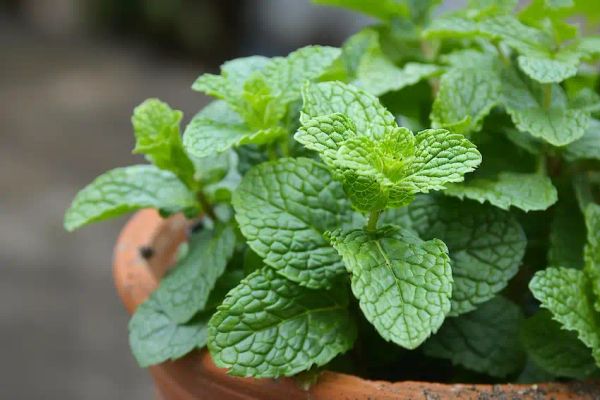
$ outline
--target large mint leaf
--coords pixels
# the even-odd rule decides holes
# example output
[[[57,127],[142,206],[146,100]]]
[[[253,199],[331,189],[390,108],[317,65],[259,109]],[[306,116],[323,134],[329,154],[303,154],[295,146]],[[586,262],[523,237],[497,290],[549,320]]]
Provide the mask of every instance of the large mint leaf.
[[[232,256],[235,244],[235,235],[233,229],[230,225],[220,225],[215,229],[205,229],[192,236],[189,242],[189,250],[186,256],[178,262],[161,282],[156,295],[164,310],[172,320],[178,323],[184,323],[188,321],[197,313],[204,310],[210,294],[219,278],[225,270],[228,260]]]
[[[206,345],[208,332],[207,325],[209,316],[201,313],[186,324],[176,324],[165,312],[156,296],[152,295],[149,299],[138,307],[129,323],[129,341],[132,352],[141,368],[179,358],[197,348],[201,348]]]
[[[409,15],[409,9],[406,3],[393,0],[382,0],[375,2],[366,2],[362,0],[313,0],[314,3],[319,4],[346,8],[372,16],[384,20],[389,20],[396,17],[407,16]]]
[[[542,87],[534,82],[526,82],[514,72],[506,72],[503,76],[502,98],[504,106],[519,130],[526,132],[555,146],[564,146],[581,138],[584,134],[590,122],[590,113],[581,109],[569,108],[565,100],[565,96],[561,88],[556,85],[550,87],[551,100],[550,104],[545,104],[544,96]]]
[[[559,323],[553,320],[551,315],[547,310],[542,310],[525,321],[521,330],[521,340],[528,354],[539,367],[556,376],[579,379],[585,379],[597,369],[589,349],[576,337],[575,333],[562,329]]]
[[[93,222],[99,221],[114,217],[143,208],[155,208],[169,214],[179,212],[193,213],[198,211],[199,205],[193,193],[172,173],[150,165],[137,165],[128,167],[117,168],[105,173],[97,178],[77,194],[65,215],[64,225],[67,230],[71,231]]]
[[[302,91],[304,102],[301,118],[302,123],[319,116],[338,113],[346,115],[356,125],[356,131],[362,135],[371,136],[382,136],[384,132],[396,126],[395,118],[379,101],[376,97],[354,86],[338,82],[323,82],[323,83],[307,85]]]
[[[597,365],[600,365],[600,315],[594,308],[594,296],[591,285],[583,271],[569,268],[553,268],[537,272],[530,282],[529,287],[535,298],[541,302],[541,306],[549,310],[552,314],[553,319],[559,322],[564,329],[575,332],[580,340],[591,350]]]
[[[424,348],[425,354],[430,356],[448,359],[454,364],[482,373],[501,378],[517,371],[523,366],[524,356],[518,337],[521,322],[523,318],[520,310],[515,304],[501,297],[497,297],[479,306],[475,311],[453,318],[448,318],[438,333],[425,343]]]
[[[240,228],[252,249],[263,258],[266,264],[276,269],[278,273],[302,285],[314,288],[331,286],[332,279],[344,271],[342,260],[336,252],[323,237],[323,233],[349,223],[352,219],[350,206],[340,184],[332,179],[330,174],[324,166],[312,160],[301,158],[292,158],[261,164],[251,169],[244,177],[233,197],[233,203]]]
[[[479,25],[480,32],[489,36],[500,39],[509,46],[521,53],[526,54],[532,53],[537,54],[545,51],[554,45],[552,38],[545,32],[536,28],[521,23],[518,19],[511,15],[500,15],[483,20]]]
[[[600,313],[600,205],[589,203],[585,210],[585,219],[587,231],[587,242],[584,251],[584,270],[590,280],[596,297],[594,303],[596,308]]]
[[[498,74],[495,70],[485,68],[477,64],[469,68],[468,65],[473,61],[464,60],[465,64],[459,68],[452,68],[442,76],[438,93],[432,107],[431,120],[434,127],[447,128],[459,133],[467,134],[471,132],[480,130],[483,119],[498,102],[501,86]]]
[[[591,159],[600,160],[600,120],[596,119],[592,119],[585,133],[580,139],[573,142],[564,147],[563,155],[566,160],[571,161],[587,159]]]
[[[557,192],[549,178],[538,174],[532,174],[508,172],[502,172],[494,179],[476,178],[464,183],[448,185],[444,193],[451,196],[475,200],[481,203],[488,202],[497,207],[507,210],[511,207],[515,207],[527,211],[545,210],[557,201]]]
[[[187,152],[195,157],[201,158],[223,152],[232,147],[247,143],[260,143],[266,141],[265,137],[260,135],[256,135],[245,123],[239,115],[234,111],[223,101],[216,101],[211,103],[198,113],[193,118],[185,129],[183,142]]]
[[[481,205],[470,202],[464,202],[439,196],[419,196],[407,208],[404,216],[399,217],[383,214],[384,221],[413,228],[423,240],[438,238],[447,245],[452,263],[453,286],[450,315],[459,315],[473,310],[481,303],[488,301],[507,286],[509,280],[517,273],[524,255],[527,241],[524,232],[516,220],[511,214],[486,205]]]
[[[446,247],[440,240],[422,241],[411,233],[389,226],[371,235],[362,230],[354,230],[346,232],[338,231],[332,233],[332,243],[343,258],[347,269],[351,274],[352,291],[359,300],[361,310],[383,338],[409,349],[416,348],[440,327],[450,309],[450,300],[452,289],[452,274]]]
[[[132,118],[132,122],[136,139],[135,153],[145,154],[150,161],[160,168],[169,170],[181,178],[183,182],[189,185],[193,185],[194,166],[184,151],[181,140],[179,128],[180,122],[183,115],[181,111],[171,109],[169,105],[157,99],[148,99],[135,108]]]
[[[290,376],[315,366],[324,365],[337,355],[351,348],[356,336],[356,329],[347,309],[348,297],[345,288],[329,290],[312,290],[298,285],[282,277],[269,268],[264,268],[251,274],[229,293],[209,322],[209,341],[208,346],[215,364],[222,368],[228,368],[229,374],[238,376],[269,377]]]

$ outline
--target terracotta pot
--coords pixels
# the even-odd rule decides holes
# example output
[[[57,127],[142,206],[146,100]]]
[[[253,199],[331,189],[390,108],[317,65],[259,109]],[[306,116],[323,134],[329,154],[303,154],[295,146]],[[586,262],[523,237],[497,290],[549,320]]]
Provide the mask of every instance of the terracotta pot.
[[[366,380],[354,376],[326,371],[320,377],[318,383],[308,391],[303,391],[290,379],[255,379],[231,377],[213,364],[207,351],[197,351],[179,360],[149,368],[160,396],[166,400],[211,399],[222,400],[247,400],[251,399],[268,400],[336,400],[349,399],[380,400],[417,399],[432,400],[455,399],[530,399],[534,400],[549,399],[561,400],[572,399],[600,399],[600,385],[593,383],[546,383],[534,385],[507,385],[444,384],[421,382],[392,382]],[[138,213],[127,223],[116,244],[114,258],[114,276],[117,289],[129,313],[133,312],[138,305],[143,302],[156,287],[160,278],[172,263],[176,248],[185,238],[186,221],[180,215],[164,220],[153,210],[145,210]],[[146,252],[146,259],[141,255],[143,247],[147,247]]]

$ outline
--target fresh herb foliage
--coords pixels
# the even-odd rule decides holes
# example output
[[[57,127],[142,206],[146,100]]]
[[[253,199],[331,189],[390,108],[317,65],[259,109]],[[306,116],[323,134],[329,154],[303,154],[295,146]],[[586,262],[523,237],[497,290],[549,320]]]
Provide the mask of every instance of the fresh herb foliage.
[[[370,364],[392,371],[405,359],[420,360],[414,365],[436,365],[442,357],[457,366],[436,379],[515,380],[533,375],[585,379],[598,373],[600,362],[600,166],[600,36],[581,34],[600,20],[600,7],[585,1],[534,0],[517,11],[517,0],[469,0],[464,9],[431,18],[438,1],[390,0],[371,2],[352,0],[314,0],[318,3],[362,12],[379,21],[350,37],[341,47],[307,46],[284,57],[249,56],[224,63],[219,74],[202,74],[191,88],[216,98],[191,119],[180,135],[181,112],[156,99],[149,99],[133,110],[134,152],[143,154],[151,164],[118,168],[101,175],[76,196],[64,219],[67,230],[143,208],[155,208],[165,217],[175,213],[203,219],[204,228],[191,234],[182,253],[155,293],[136,311],[129,324],[131,348],[141,367],[175,359],[206,345],[216,364],[236,376],[267,377],[291,376],[320,367],[335,368],[334,358],[344,357],[346,367],[371,376]],[[583,12],[580,27],[567,22]]]

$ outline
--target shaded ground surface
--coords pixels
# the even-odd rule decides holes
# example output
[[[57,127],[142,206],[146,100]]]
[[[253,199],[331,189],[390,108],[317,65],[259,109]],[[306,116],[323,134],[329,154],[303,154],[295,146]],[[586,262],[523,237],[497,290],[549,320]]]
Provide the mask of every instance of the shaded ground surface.
[[[200,71],[199,67],[166,61],[155,54],[135,48],[108,48],[101,43],[85,42],[57,42],[31,34],[0,21],[0,356],[0,399],[150,399],[153,395],[150,379],[145,371],[137,368],[127,345],[127,317],[115,294],[111,277],[111,256],[112,246],[124,219],[89,227],[73,234],[66,234],[62,228],[62,215],[76,190],[107,169],[142,161],[130,154],[133,142],[129,119],[132,108],[147,97],[156,96],[183,110],[188,118],[201,107],[205,99],[188,88]]]

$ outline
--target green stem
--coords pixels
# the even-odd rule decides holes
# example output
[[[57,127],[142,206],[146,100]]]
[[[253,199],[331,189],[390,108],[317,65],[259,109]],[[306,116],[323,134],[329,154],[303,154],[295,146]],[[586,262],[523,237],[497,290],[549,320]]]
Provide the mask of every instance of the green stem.
[[[510,60],[506,55],[500,46],[501,45],[497,42],[494,42],[494,45],[498,53],[501,60],[504,64],[506,66],[510,66]]]
[[[270,161],[274,161],[278,159],[280,157],[278,157],[274,143],[269,143],[267,146],[267,154]]]
[[[366,228],[367,231],[372,232],[376,231],[377,227],[378,220],[382,210],[375,210],[370,212]]]
[[[548,110],[551,106],[552,102],[552,85],[550,84],[544,84],[543,87],[543,107]]]
[[[197,195],[198,201],[200,202],[202,209],[206,215],[210,217],[213,221],[216,221],[217,219],[216,215],[212,206],[208,201],[204,193],[200,190]]]
[[[283,157],[289,157],[290,153],[289,138],[289,134],[288,136],[287,131],[281,138],[279,145],[280,150]]]

